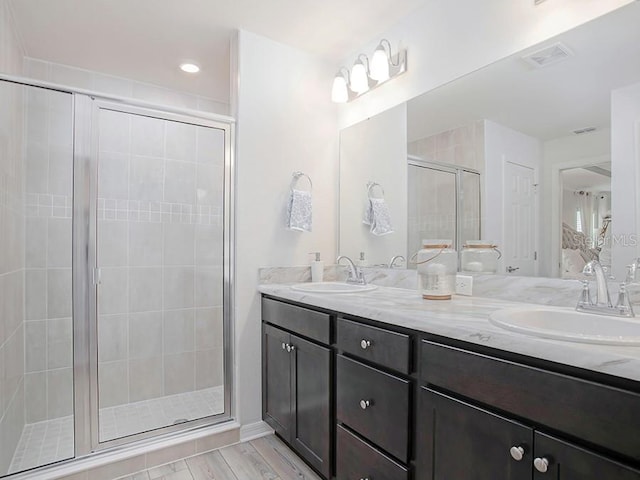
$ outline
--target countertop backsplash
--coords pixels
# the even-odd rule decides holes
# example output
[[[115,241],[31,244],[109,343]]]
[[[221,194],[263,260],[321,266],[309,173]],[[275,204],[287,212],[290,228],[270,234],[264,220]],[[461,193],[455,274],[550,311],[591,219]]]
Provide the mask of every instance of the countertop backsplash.
[[[530,277],[493,274],[495,275],[473,275],[473,296],[499,299],[503,300],[553,306],[576,306],[582,287],[579,280],[541,277]],[[418,286],[417,272],[415,270],[366,267],[361,267],[367,282],[379,286],[417,290]],[[259,284],[287,284],[311,282],[310,266],[296,266],[294,267],[265,267],[259,269]],[[343,281],[347,278],[348,267],[341,265],[324,265],[324,281]],[[616,303],[620,283],[609,281],[611,302]],[[640,303],[640,288],[630,287],[631,300],[636,304]],[[594,285],[591,292],[595,292]]]

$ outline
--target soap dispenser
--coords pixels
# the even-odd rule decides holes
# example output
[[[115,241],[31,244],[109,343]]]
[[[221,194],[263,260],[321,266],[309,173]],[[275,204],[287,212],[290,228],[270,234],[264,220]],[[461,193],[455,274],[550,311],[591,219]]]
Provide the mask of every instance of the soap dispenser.
[[[311,254],[315,255],[315,260],[311,262],[311,282],[323,282],[324,263],[325,262],[321,261],[320,252],[312,252]]]

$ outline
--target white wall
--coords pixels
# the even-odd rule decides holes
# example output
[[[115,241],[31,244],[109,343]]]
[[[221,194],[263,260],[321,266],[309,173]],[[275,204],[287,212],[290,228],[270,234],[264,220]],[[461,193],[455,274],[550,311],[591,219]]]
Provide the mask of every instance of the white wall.
[[[335,260],[338,140],[337,110],[330,100],[330,87],[336,66],[323,64],[316,57],[245,31],[240,31],[237,45],[239,78],[237,116],[238,122],[237,141],[236,237],[237,255],[235,316],[236,380],[237,416],[244,425],[261,420],[261,330],[260,297],[257,291],[259,266],[308,264],[310,257],[307,252],[319,251],[327,262]],[[307,173],[313,181],[313,233],[292,232],[285,229],[285,209],[292,173],[295,169]]]
[[[339,254],[348,256],[354,260],[358,259],[360,251],[365,253],[366,265],[387,263],[392,256],[401,254],[407,258],[407,121],[406,104],[402,104],[394,108],[342,131],[340,135],[340,171]],[[363,213],[368,201],[367,186],[368,181],[378,182],[384,190],[384,197],[389,209],[394,232],[383,236],[376,236],[370,233],[368,225],[363,224]],[[380,197],[380,189],[376,186],[372,192],[373,196]]]
[[[541,238],[539,257],[540,261],[540,276],[558,276],[560,257],[560,248],[561,236],[560,219],[561,187],[557,171],[561,168],[570,168],[601,163],[609,160],[611,144],[610,140],[611,130],[607,128],[592,133],[580,135],[572,135],[543,142],[543,160],[540,180],[541,190],[540,206],[541,210],[540,234]]]
[[[638,207],[640,182],[640,83],[612,91],[612,125],[611,148],[612,174],[612,235],[613,239],[612,252],[612,270],[614,275],[619,278],[624,278],[625,270],[625,265],[629,264],[640,255],[640,249],[637,243],[637,238],[640,231],[640,207]]]
[[[395,51],[399,44],[408,49],[408,72],[341,108],[341,126],[351,125],[479,68],[566,31],[624,5],[629,4],[633,0],[551,0],[537,6],[530,0],[432,0],[365,45],[351,53],[345,52],[343,64],[350,67],[358,53],[362,52],[370,56],[381,38],[389,38]],[[334,65],[335,71],[341,65]],[[325,87],[329,92],[329,83]]]
[[[15,75],[22,75],[24,51],[18,32],[14,27],[13,14],[8,1],[0,2],[0,72]]]
[[[503,249],[505,244],[504,223],[504,168],[507,161],[523,166],[535,169],[536,178],[539,178],[539,173],[542,154],[540,141],[536,138],[532,137],[490,121],[485,121],[485,152],[484,199],[482,211],[483,220],[483,238],[497,243]],[[499,263],[499,271],[503,271],[503,265]],[[535,239],[535,246],[539,245],[539,240]]]

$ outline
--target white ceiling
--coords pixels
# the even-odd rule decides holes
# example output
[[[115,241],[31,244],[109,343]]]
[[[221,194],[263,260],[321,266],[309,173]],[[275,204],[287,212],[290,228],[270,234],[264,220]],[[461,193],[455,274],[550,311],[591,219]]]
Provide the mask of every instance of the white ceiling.
[[[631,4],[546,42],[541,46],[547,46],[560,41],[574,52],[574,56],[555,64],[539,69],[531,66],[520,57],[542,47],[536,46],[520,54],[507,58],[412,100],[408,104],[408,136],[409,142],[481,119],[488,119],[543,140],[569,136],[573,130],[590,126],[604,128],[610,125],[610,90],[640,81],[640,2]]]
[[[428,0],[324,0],[320,2],[311,0],[0,0],[10,2],[19,31],[23,39],[27,56],[152,83],[213,98],[222,101],[229,101],[229,49],[230,39],[235,29],[244,29],[323,57],[339,66],[340,59],[372,39]],[[188,76],[177,70],[178,64],[186,60],[196,61],[203,69],[198,76]]]
[[[582,168],[573,168],[562,171],[562,183],[563,189],[572,190],[581,190],[598,192],[611,190],[611,176],[604,175]],[[611,172],[611,162],[597,165],[599,167]]]

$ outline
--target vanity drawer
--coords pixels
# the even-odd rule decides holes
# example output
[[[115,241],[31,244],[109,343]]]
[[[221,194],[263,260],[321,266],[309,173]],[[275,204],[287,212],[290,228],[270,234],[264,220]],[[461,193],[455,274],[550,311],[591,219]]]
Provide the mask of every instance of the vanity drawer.
[[[409,335],[399,333],[388,330],[367,325],[342,318],[337,320],[337,344],[338,348],[360,358],[379,364],[406,374],[410,373],[411,340]]]
[[[407,462],[408,452],[410,407],[410,382],[378,370],[338,354],[336,365],[337,419],[375,444],[403,462]]]
[[[267,298],[262,298],[262,320],[271,324],[279,326],[298,334],[328,345],[330,342],[330,332],[331,318],[329,314],[312,310]]]
[[[423,381],[533,422],[539,425],[544,425],[587,442],[640,461],[640,395],[627,391],[594,382],[440,344],[428,341],[421,341],[421,376]]]
[[[372,446],[362,440],[338,424],[336,439],[336,480],[360,480],[368,478],[379,480],[408,480],[408,469],[394,461]]]

